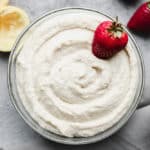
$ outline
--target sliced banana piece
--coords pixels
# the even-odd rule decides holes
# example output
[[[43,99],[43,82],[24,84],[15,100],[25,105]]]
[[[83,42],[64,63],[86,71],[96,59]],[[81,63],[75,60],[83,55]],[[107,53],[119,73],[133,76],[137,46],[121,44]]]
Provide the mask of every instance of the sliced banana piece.
[[[10,0],[0,0],[0,7],[8,5],[9,1]]]
[[[6,6],[4,7],[0,7],[0,51],[7,52],[11,51],[13,45],[21,31],[29,24],[29,19],[27,14],[26,13],[26,12],[19,8],[12,6]]]

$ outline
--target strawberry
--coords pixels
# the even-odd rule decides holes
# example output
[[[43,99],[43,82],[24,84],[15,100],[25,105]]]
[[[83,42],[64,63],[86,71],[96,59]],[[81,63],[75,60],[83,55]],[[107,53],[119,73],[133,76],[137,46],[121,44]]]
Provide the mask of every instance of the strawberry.
[[[95,31],[92,46],[92,51],[95,56],[99,58],[103,58],[104,59],[109,58],[113,56],[118,52],[125,48],[125,47],[127,44],[128,40],[128,36],[126,32],[124,30],[121,24],[119,23],[117,18],[116,21],[105,21],[103,22],[99,25],[98,26]]]
[[[139,32],[150,32],[150,2],[146,2],[142,4],[135,12],[129,21],[127,25],[129,29]]]

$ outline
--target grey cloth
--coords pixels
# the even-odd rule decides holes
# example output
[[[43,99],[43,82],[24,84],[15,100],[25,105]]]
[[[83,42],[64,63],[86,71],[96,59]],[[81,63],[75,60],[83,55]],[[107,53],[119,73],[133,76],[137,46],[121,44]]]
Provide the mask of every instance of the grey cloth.
[[[24,150],[28,149],[35,150],[67,150],[74,149],[99,150],[149,150],[150,148],[150,95],[149,91],[150,87],[150,72],[149,68],[150,62],[150,48],[149,37],[144,35],[135,35],[135,38],[143,54],[145,65],[145,77],[146,79],[144,92],[142,101],[139,108],[128,122],[119,132],[101,142],[89,145],[81,146],[68,146],[52,142],[47,140],[43,138],[32,130],[22,119],[11,104],[10,99],[8,94],[7,83],[7,67],[9,54],[5,53],[0,53],[0,149],[9,150]],[[95,9],[105,13],[111,15],[112,17],[119,16],[120,21],[126,24],[128,20],[135,10],[144,0],[10,0],[12,4],[20,7],[25,9],[29,15],[32,21],[37,17],[46,12],[57,8],[77,6],[78,7],[86,7]]]

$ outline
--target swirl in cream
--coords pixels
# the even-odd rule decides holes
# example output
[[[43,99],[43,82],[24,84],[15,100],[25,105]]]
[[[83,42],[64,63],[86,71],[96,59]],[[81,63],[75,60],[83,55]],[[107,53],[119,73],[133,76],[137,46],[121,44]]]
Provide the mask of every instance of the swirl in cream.
[[[108,60],[97,59],[91,52],[91,46],[94,30],[99,23],[104,20],[108,20],[109,19],[96,13],[89,13],[85,12],[73,12],[49,17],[36,25],[24,42],[16,61],[16,71],[18,92],[25,107],[34,120],[38,122],[40,126],[52,132],[69,137],[80,136],[86,137],[87,136],[91,136],[108,129],[119,121],[129,109],[133,101],[135,94],[139,77],[138,76],[138,68],[136,55],[130,44],[130,39],[126,49],[120,52],[112,58]]]

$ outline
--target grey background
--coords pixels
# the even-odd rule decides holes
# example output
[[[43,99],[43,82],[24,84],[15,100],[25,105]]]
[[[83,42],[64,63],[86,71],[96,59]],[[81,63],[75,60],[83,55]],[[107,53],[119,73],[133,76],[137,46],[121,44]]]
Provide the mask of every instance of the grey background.
[[[145,70],[146,72],[145,77],[146,79],[144,92],[142,101],[139,108],[125,126],[121,130],[111,137],[101,142],[94,144],[83,146],[68,146],[55,143],[47,140],[43,138],[33,131],[22,119],[16,111],[10,101],[8,93],[7,84],[7,68],[9,53],[0,53],[0,149],[7,150],[24,150],[28,149],[35,150],[66,150],[75,149],[79,150],[83,149],[92,150],[149,150],[150,144],[150,95],[149,91],[150,87],[150,71],[149,67],[150,63],[150,37],[145,35],[140,35],[134,34],[136,40],[143,54],[145,65]],[[86,7],[95,9],[105,13],[111,15],[112,17],[119,16],[121,22],[126,24],[129,18],[135,10],[144,0],[10,0],[11,4],[24,8],[29,15],[32,22],[36,18],[47,11],[59,8],[71,6]]]

